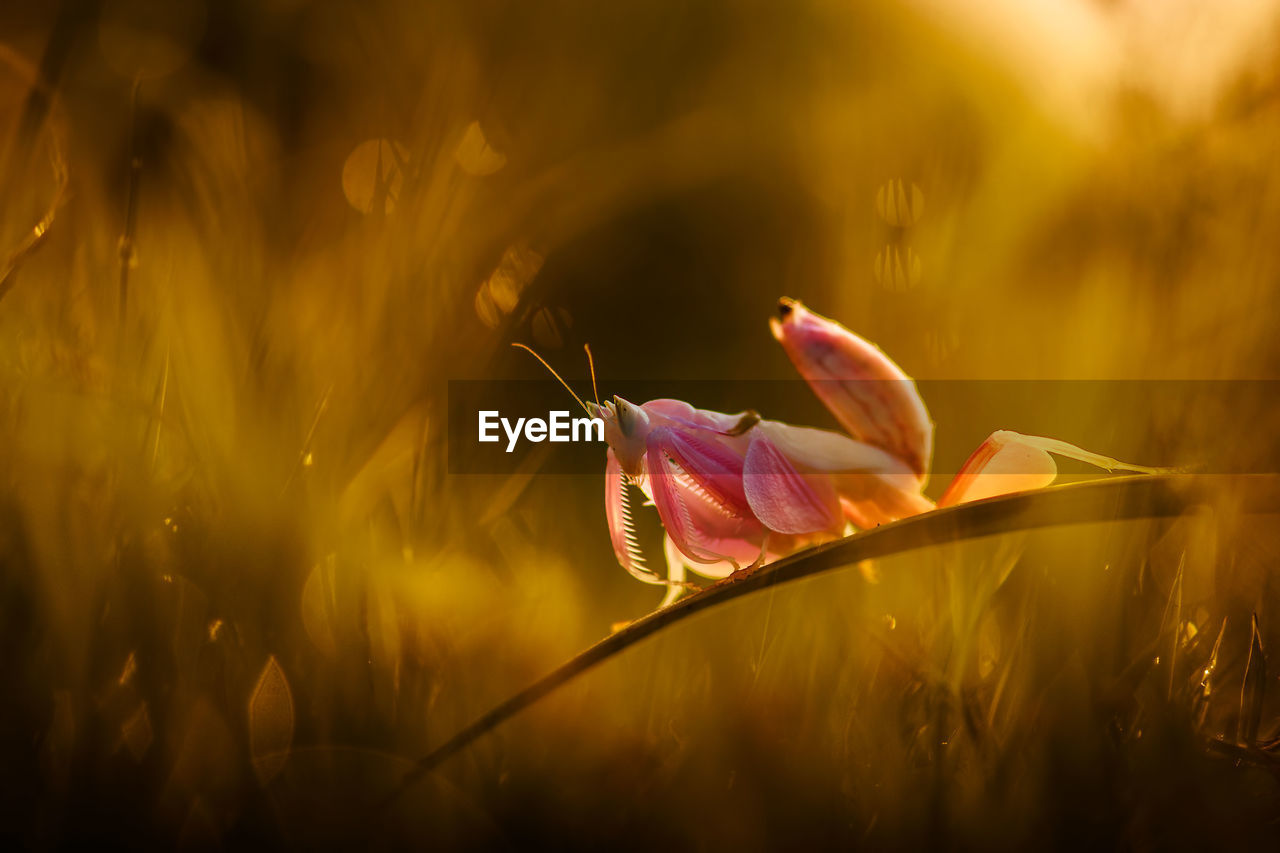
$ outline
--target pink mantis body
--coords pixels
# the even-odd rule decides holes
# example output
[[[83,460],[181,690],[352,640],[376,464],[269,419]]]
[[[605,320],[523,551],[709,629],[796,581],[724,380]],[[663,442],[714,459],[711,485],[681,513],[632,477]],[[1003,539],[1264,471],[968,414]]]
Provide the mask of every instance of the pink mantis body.
[[[934,509],[935,504],[922,494],[932,454],[933,424],[913,381],[878,348],[832,320],[814,314],[794,300],[782,299],[770,327],[797,369],[849,434],[768,421],[751,411],[733,415],[698,409],[684,402],[664,398],[637,405],[618,397],[601,404],[583,403],[592,416],[602,419],[607,444],[606,512],[613,549],[621,566],[642,581],[669,587],[663,606],[677,599],[685,588],[685,568],[710,578],[722,578],[846,534],[848,526],[864,529]],[[1105,468],[1154,473],[1163,470],[1122,463],[1063,442],[1001,430],[991,435],[968,459],[935,506],[944,506],[1050,485],[1058,473],[1051,452]],[[636,486],[656,508],[665,529],[666,579],[647,568],[637,541],[629,489]]]

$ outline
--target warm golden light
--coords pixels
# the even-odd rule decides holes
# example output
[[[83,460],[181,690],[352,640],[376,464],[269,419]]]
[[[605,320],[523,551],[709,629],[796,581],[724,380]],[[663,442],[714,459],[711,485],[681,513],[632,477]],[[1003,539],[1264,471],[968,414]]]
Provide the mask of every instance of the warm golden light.
[[[1280,261],[1280,3],[1139,0],[609,3],[110,0],[0,5],[0,833],[26,846],[812,849],[822,847],[1271,847],[1278,822],[1280,587],[1276,582]],[[527,420],[581,407],[516,343],[536,351],[620,443],[644,431],[645,401],[674,398],[729,417],[710,426],[672,415],[669,425],[745,446],[774,422],[841,432],[780,451],[803,483],[848,476],[813,502],[826,527],[759,527],[723,509],[748,488],[745,462],[708,453],[694,472],[665,445],[636,451],[696,498],[682,552],[646,477],[607,467],[606,441],[470,443],[477,413],[456,411],[478,387]],[[806,383],[774,335],[804,305],[850,329],[917,383],[925,415],[896,422],[880,410],[866,443],[885,467],[834,471],[804,449],[846,447],[848,424]],[[988,438],[1046,436],[993,449],[984,477],[962,481],[965,505],[946,507],[948,483]],[[853,492],[879,474],[895,484],[884,506]],[[730,563],[680,559],[747,542]]]

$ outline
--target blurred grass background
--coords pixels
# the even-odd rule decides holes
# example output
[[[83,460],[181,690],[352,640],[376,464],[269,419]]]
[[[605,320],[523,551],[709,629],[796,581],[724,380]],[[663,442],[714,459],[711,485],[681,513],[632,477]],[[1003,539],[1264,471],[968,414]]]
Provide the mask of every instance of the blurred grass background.
[[[1116,523],[939,549],[805,581],[681,624],[585,678],[460,756],[381,815],[367,809],[420,756],[471,718],[659,599],[613,564],[596,477],[450,476],[445,469],[444,388],[448,378],[540,377],[507,343],[529,341],[581,380],[581,342],[591,341],[602,378],[785,378],[792,372],[764,327],[778,295],[797,296],[876,341],[913,376],[930,379],[1278,379],[1280,79],[1275,3],[1225,3],[1213,18],[1191,3],[1011,3],[435,2],[65,0],[0,8],[0,490],[0,799],[4,834],[39,847],[106,839],[232,849],[252,842],[766,849],[814,844],[1186,847],[1275,844],[1280,798],[1269,742],[1280,733],[1280,689],[1265,662],[1278,637],[1275,532],[1222,501],[1171,523]],[[1226,451],[1275,461],[1275,406],[1258,423]],[[945,427],[960,457],[1000,424],[978,411]],[[1224,412],[1174,408],[1155,416],[1203,442]],[[1197,444],[1163,441],[1141,463],[1197,459]],[[1078,429],[1098,414],[1082,412],[1055,434],[1099,451]]]

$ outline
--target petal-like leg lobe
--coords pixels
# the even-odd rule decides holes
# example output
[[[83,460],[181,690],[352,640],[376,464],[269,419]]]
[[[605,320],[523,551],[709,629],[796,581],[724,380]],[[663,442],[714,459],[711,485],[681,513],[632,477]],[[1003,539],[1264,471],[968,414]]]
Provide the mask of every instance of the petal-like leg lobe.
[[[833,320],[815,314],[794,300],[782,299],[779,305],[779,314],[770,324],[774,335],[811,388],[853,437],[887,451],[905,462],[923,484],[932,458],[933,424],[913,380],[880,349]]]
[[[829,474],[803,476],[785,455],[762,433],[756,432],[750,443],[744,467],[744,487],[752,512],[767,528],[781,533],[800,534],[829,530],[842,524],[839,502]]]
[[[737,564],[743,555],[757,553],[764,529],[754,516],[742,490],[742,458],[712,439],[703,440],[684,430],[658,428],[649,434],[645,459],[650,494],[667,532],[678,549],[693,562],[705,564],[726,561]]]
[[[992,434],[969,457],[939,500],[940,507],[1044,487],[1052,483],[1057,474],[1057,465],[1045,450],[1023,441],[1018,433],[1002,430]]]

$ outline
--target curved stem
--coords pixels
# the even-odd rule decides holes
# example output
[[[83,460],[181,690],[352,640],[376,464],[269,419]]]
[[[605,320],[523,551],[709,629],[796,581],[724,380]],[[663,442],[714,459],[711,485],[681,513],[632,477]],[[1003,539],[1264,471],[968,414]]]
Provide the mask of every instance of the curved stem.
[[[789,556],[740,579],[726,579],[636,621],[596,643],[534,683],[500,703],[418,761],[381,805],[389,805],[434,768],[507,720],[581,674],[644,639],[696,613],[758,591],[868,559],[890,556],[932,546],[1023,530],[1062,525],[1179,516],[1191,505],[1230,493],[1246,513],[1280,512],[1280,475],[1169,475],[1118,477],[993,498],[937,510],[863,532]]]

